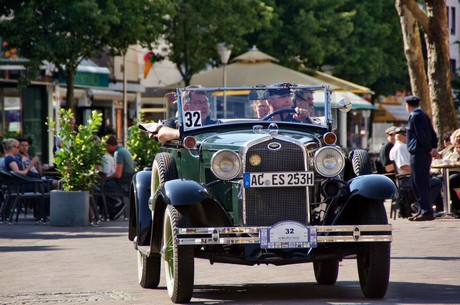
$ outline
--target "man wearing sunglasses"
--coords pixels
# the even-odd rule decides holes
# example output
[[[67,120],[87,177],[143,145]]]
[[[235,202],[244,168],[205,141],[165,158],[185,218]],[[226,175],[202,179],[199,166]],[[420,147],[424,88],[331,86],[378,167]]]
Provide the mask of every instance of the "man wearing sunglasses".
[[[285,113],[273,116],[274,120],[311,123],[310,114],[311,112],[307,108],[303,106],[301,107],[297,105],[293,105],[295,94],[290,88],[286,87],[285,88],[273,89],[269,89],[269,104],[271,113],[284,109],[294,109],[296,113]],[[283,84],[275,84],[271,86],[283,86]],[[313,98],[311,95],[311,102],[313,102]]]

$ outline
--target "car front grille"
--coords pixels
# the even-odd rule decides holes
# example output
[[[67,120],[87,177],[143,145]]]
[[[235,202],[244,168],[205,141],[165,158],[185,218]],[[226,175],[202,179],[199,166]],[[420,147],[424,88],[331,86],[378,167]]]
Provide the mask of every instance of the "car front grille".
[[[261,188],[246,188],[244,192],[245,221],[245,225],[250,226],[270,226],[280,221],[287,220],[294,220],[306,224],[308,221],[307,196],[307,187],[263,187]],[[271,139],[262,143],[258,143],[248,148],[245,154],[244,167],[244,171],[253,173],[274,172],[305,171],[305,161],[306,155],[303,147],[297,144],[277,139]],[[255,154],[259,155],[261,160],[260,165],[254,166],[249,163],[249,158]],[[276,143],[282,147],[274,151],[268,148],[270,144],[276,147]]]

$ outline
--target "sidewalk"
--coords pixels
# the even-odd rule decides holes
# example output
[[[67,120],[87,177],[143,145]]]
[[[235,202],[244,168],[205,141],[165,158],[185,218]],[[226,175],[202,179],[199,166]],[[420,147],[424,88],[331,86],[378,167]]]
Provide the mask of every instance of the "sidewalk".
[[[433,221],[416,223],[399,218],[389,220],[393,227],[392,259],[390,287],[384,300],[371,300],[363,298],[358,287],[356,264],[354,260],[344,260],[341,264],[338,282],[334,288],[315,285],[311,264],[283,266],[258,266],[252,267],[222,264],[211,265],[205,260],[196,260],[195,291],[192,301],[201,304],[329,304],[337,303],[362,304],[460,304],[460,219],[437,219]],[[128,222],[121,218],[111,222],[102,222],[99,226],[78,228],[70,227],[52,227],[48,225],[36,225],[33,220],[20,220],[18,225],[0,225],[0,304],[172,304],[167,296],[163,275],[159,289],[141,289],[137,282],[137,271],[136,252],[127,237]],[[286,296],[285,302],[267,301],[268,298],[285,300],[280,296],[272,296],[271,289],[299,295],[298,303],[294,298]],[[268,285],[267,291],[261,292],[262,285]],[[306,288],[310,290],[307,295],[301,296]],[[238,292],[249,291],[247,295]]]

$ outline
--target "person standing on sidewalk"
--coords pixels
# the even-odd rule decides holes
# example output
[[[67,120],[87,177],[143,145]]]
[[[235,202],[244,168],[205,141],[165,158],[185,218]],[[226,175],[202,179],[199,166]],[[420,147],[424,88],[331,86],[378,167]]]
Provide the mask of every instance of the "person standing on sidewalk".
[[[415,216],[408,219],[414,221],[428,221],[435,219],[431,200],[430,175],[430,170],[432,158],[439,158],[439,153],[437,147],[438,139],[432,125],[431,120],[427,114],[420,108],[420,98],[416,96],[405,96],[406,109],[410,114],[407,129],[407,147],[410,154],[410,166],[412,170],[412,185],[417,202],[420,207],[420,212]]]

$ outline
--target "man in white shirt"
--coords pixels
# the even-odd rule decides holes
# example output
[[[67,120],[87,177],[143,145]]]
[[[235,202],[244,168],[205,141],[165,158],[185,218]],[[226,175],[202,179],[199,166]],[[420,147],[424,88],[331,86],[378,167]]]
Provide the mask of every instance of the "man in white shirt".
[[[390,160],[394,161],[396,168],[398,174],[411,174],[410,161],[410,154],[407,148],[406,139],[406,132],[405,128],[397,128],[395,134],[395,143],[389,154]]]

